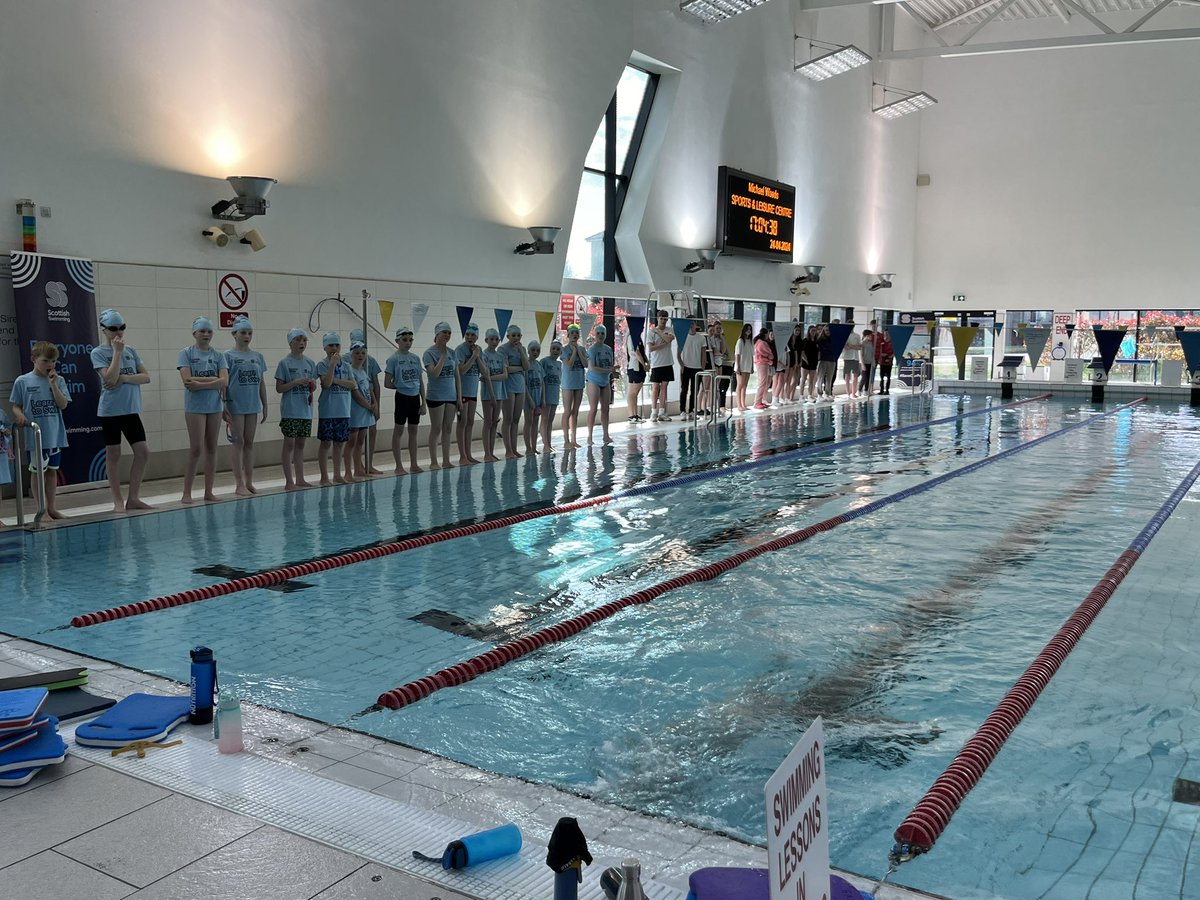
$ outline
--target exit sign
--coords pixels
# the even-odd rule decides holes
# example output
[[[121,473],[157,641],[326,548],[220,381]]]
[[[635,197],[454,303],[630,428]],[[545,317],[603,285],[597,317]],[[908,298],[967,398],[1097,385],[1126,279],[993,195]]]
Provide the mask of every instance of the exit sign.
[[[952,296],[952,300],[955,302],[966,302],[966,294],[957,294]]]

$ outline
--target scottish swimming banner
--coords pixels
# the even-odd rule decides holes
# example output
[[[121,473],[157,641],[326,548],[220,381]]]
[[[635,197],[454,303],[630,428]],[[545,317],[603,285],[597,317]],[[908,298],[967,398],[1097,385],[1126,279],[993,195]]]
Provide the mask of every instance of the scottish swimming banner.
[[[90,355],[98,341],[93,264],[91,260],[13,251],[11,261],[21,372],[31,372],[30,350],[37,341],[50,341],[59,348],[58,371],[72,400],[63,413],[69,444],[59,475],[60,484],[77,484],[104,480],[106,476],[103,434],[97,413],[101,383],[91,364]]]

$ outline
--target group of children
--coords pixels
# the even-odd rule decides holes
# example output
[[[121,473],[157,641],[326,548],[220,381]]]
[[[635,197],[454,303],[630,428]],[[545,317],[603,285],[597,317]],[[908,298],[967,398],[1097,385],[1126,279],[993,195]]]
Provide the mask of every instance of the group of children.
[[[309,340],[303,328],[293,328],[287,335],[290,351],[275,367],[275,392],[280,395],[281,462],[287,491],[311,487],[304,474],[304,450],[312,432],[315,397],[320,485],[351,483],[383,472],[371,466],[368,454],[381,413],[380,374],[395,397],[395,425],[391,447],[398,473],[419,472],[417,427],[427,415],[430,468],[452,468],[451,443],[456,443],[459,466],[481,462],[472,454],[476,413],[481,406],[483,461],[498,461],[497,437],[505,459],[517,459],[522,438],[526,455],[550,452],[555,417],[561,404],[564,448],[578,448],[579,414],[585,389],[590,403],[586,423],[589,446],[599,415],[603,442],[610,445],[609,411],[617,365],[603,325],[596,325],[591,346],[584,345],[580,325],[568,325],[565,344],[554,339],[545,358],[537,339],[523,345],[520,327],[509,325],[503,344],[498,329],[488,328],[481,347],[479,326],[469,323],[459,346],[451,348],[452,328],[443,321],[434,327],[433,343],[420,357],[412,352],[414,330],[402,326],[395,331],[396,351],[381,365],[368,352],[363,331],[352,330],[349,357],[343,358],[339,333],[325,332],[319,363],[305,356]],[[193,344],[179,352],[177,367],[185,391],[184,412],[189,444],[181,501],[190,505],[197,471],[203,474],[203,499],[213,501],[218,441],[223,424],[231,446],[236,495],[254,495],[254,448],[258,425],[267,420],[268,398],[265,356],[251,348],[254,330],[249,317],[239,317],[232,326],[233,349],[215,350],[213,321],[200,315],[192,323]],[[769,325],[756,336],[747,324],[730,357],[719,323],[711,323],[706,335],[697,321],[684,347],[676,349],[693,407],[725,405],[725,392],[702,399],[694,388],[697,375],[708,369],[737,377],[737,408],[747,410],[746,387],[752,368],[759,372],[755,409],[765,409],[772,390],[776,405],[797,395],[831,397],[837,354],[829,361],[829,326],[795,327],[782,360]],[[98,412],[104,434],[109,485],[115,511],[150,508],[139,496],[149,454],[142,414],[141,387],[151,379],[137,351],[125,343],[126,322],[118,311],[106,308],[99,316],[101,342],[90,356],[102,386]],[[17,378],[10,397],[16,426],[36,422],[42,431],[43,475],[34,488],[45,493],[47,515],[61,519],[55,500],[58,467],[68,439],[61,415],[71,398],[56,370],[58,347],[43,340],[32,347],[33,370]],[[651,420],[667,421],[667,389],[674,376],[666,311],[660,311],[648,334],[648,349],[640,342],[630,350],[628,370],[631,420],[641,422],[638,395],[648,373],[652,387]],[[887,393],[892,359],[888,337],[873,324],[861,337],[852,334],[843,353],[848,396],[871,391],[874,365],[880,367],[882,392]],[[123,439],[133,454],[127,493],[123,494],[119,474]],[[9,433],[0,419],[0,438]],[[703,349],[689,358],[692,345]]]

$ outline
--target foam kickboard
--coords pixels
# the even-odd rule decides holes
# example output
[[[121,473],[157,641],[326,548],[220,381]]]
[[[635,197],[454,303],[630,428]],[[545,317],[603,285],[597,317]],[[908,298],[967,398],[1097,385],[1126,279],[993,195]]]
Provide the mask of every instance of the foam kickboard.
[[[0,735],[0,754],[13,748],[20,746],[33,740],[37,737],[37,729],[43,726],[47,723],[48,719],[42,719],[34,722],[29,730],[21,732],[15,732],[3,735]]]
[[[52,716],[47,718],[47,723],[37,731],[35,740],[6,751],[0,754],[0,773],[36,768],[63,762],[67,751],[66,744],[57,731],[58,720]]]
[[[39,772],[46,767],[38,767],[34,768],[21,769],[5,772],[0,772],[0,788],[12,788],[22,786],[28,783]]]
[[[94,720],[76,727],[75,741],[84,746],[121,747],[136,741],[159,741],[166,737],[172,729],[187,720],[190,709],[190,698],[184,697],[152,695],[137,693],[125,697]]]
[[[61,721],[67,721],[97,714],[113,706],[118,701],[93,694],[79,687],[52,691],[42,708],[41,713],[56,716]]]
[[[42,686],[0,692],[0,734],[28,730],[48,696],[48,691]]]
[[[36,672],[25,675],[0,678],[0,691],[5,691],[33,687],[44,687],[50,691],[87,684],[89,676],[88,669],[81,667],[67,669]]]

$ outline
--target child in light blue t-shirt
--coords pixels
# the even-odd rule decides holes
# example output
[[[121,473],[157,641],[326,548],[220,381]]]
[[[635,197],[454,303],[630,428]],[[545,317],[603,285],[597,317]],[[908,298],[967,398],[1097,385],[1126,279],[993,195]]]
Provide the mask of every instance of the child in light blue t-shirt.
[[[236,485],[235,494],[244,497],[258,492],[253,484],[253,452],[255,436],[260,414],[262,423],[267,420],[267,395],[265,379],[266,363],[262,354],[249,348],[254,329],[248,316],[239,316],[231,328],[236,347],[226,353],[228,372],[228,383],[225,393],[226,418],[233,437],[233,469]]]
[[[371,475],[380,475],[385,474],[374,465],[374,457],[377,447],[377,432],[379,413],[381,406],[381,392],[379,376],[383,373],[383,368],[374,356],[368,350],[365,367],[368,375],[371,392],[370,397],[375,413],[376,422],[370,425],[363,446],[365,450],[369,448],[370,456],[366,463],[366,472]],[[368,347],[365,332],[361,329],[355,329],[350,332],[351,345],[357,341],[363,342],[364,347]]]
[[[0,485],[11,484],[14,480],[12,467],[15,463],[15,456],[11,426],[2,409],[0,409]]]
[[[281,458],[286,490],[297,490],[311,486],[304,478],[304,447],[306,439],[311,436],[312,418],[312,400],[317,384],[317,368],[315,362],[303,355],[307,345],[307,336],[302,328],[292,328],[287,336],[291,352],[279,362],[275,370],[276,390],[280,395],[280,429],[283,435]]]
[[[316,366],[322,389],[318,404],[318,437],[320,444],[318,460],[322,487],[335,483],[346,484],[353,482],[349,442],[351,393],[356,387],[349,364],[342,359],[340,352],[340,335],[335,332],[326,332],[323,337],[323,347],[327,356]],[[329,458],[332,450],[333,480],[329,479]],[[342,445],[335,449],[333,443]]]
[[[203,465],[204,497],[205,501],[216,501],[214,487],[217,458],[217,445],[223,409],[222,394],[228,384],[228,364],[223,353],[212,348],[213,324],[207,317],[201,316],[194,320],[192,328],[194,345],[180,351],[177,365],[185,390],[184,410],[189,438],[189,456],[185,470],[181,502],[188,504],[193,503],[192,490],[198,466]]]
[[[528,343],[528,353],[529,367],[525,374],[526,382],[525,407],[525,419],[523,427],[523,433],[527,455],[534,455],[537,451],[536,446],[539,433],[540,419],[544,412],[544,371],[539,360],[541,346],[539,341],[534,340]]]
[[[136,349],[126,344],[126,322],[119,311],[109,308],[101,311],[98,318],[102,343],[91,350],[90,361],[100,380],[101,390],[97,413],[104,434],[106,472],[115,513],[152,508],[138,496],[149,456],[149,448],[144,424],[141,419],[142,407],[141,386],[150,382],[150,376]],[[123,496],[120,478],[120,463],[122,452],[122,438],[129,443],[133,457],[130,469],[128,496]]]
[[[366,448],[366,439],[369,429],[376,423],[376,408],[371,385],[371,380],[367,363],[368,355],[365,343],[361,341],[354,341],[351,345],[351,373],[356,386],[351,392],[352,402],[350,413],[350,448],[353,465],[353,473],[356,478],[366,479],[368,475],[363,459]]]
[[[480,462],[472,456],[473,429],[482,376],[484,372],[483,348],[478,342],[479,326],[472,322],[464,329],[464,341],[454,351],[460,380],[461,398],[461,408],[456,428],[456,435],[459,451],[459,466]]]
[[[385,388],[395,391],[395,426],[392,439],[392,450],[395,460],[397,474],[407,474],[401,459],[401,442],[406,426],[408,430],[409,471],[420,473],[424,470],[417,464],[418,443],[417,430],[421,415],[426,411],[421,358],[411,352],[414,336],[412,328],[404,326],[397,329],[395,336],[398,349],[385,363]]]
[[[36,342],[31,351],[33,370],[18,377],[15,381],[9,398],[12,406],[14,424],[18,427],[26,427],[32,422],[41,430],[42,458],[40,467],[32,458],[35,443],[32,429],[27,427],[25,436],[31,473],[43,468],[42,480],[34,479],[35,499],[40,493],[45,497],[46,514],[55,519],[63,518],[56,505],[57,474],[61,464],[61,452],[69,445],[62,412],[70,402],[69,390],[58,375],[56,369],[59,352],[57,346],[47,341]]]

